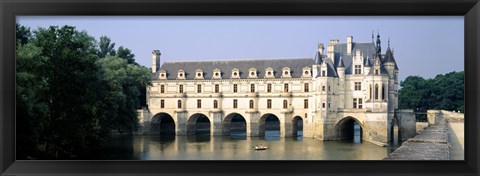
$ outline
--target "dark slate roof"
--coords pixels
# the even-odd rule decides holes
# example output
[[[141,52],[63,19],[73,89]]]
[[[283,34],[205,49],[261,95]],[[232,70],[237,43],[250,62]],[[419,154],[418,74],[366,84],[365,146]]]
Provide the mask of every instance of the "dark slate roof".
[[[332,59],[324,58],[327,69],[327,77],[338,77],[338,72],[337,74],[336,67],[332,64],[334,63],[330,60]],[[320,65],[323,63],[320,63],[320,64],[317,68],[317,73],[316,77],[321,77],[321,69],[322,65]]]
[[[343,59],[344,58],[340,57],[337,67],[337,68],[340,67],[345,67],[344,64]]]
[[[372,43],[359,43],[353,42],[352,45],[352,54],[350,55],[347,54],[347,45],[346,43],[342,43],[336,44],[334,49],[335,59],[335,64],[333,65],[338,65],[339,60],[341,55],[344,63],[345,68],[345,74],[352,74],[352,69],[353,56],[355,53],[357,49],[359,49],[363,55],[364,57],[371,56],[375,53],[375,45]],[[370,60],[371,63],[373,63],[373,60]]]
[[[230,60],[208,61],[189,61],[167,62],[163,63],[159,70],[165,70],[167,73],[167,79],[172,80],[177,79],[178,70],[183,69],[185,72],[187,80],[191,80],[195,79],[195,73],[197,69],[201,69],[204,74],[204,79],[211,79],[213,74],[213,70],[217,68],[221,70],[222,79],[229,79],[231,76],[231,72],[233,68],[239,69],[240,73],[240,78],[248,78],[249,69],[253,68],[257,69],[257,78],[264,78],[265,74],[265,69],[270,67],[274,70],[274,74],[275,78],[280,78],[282,74],[282,70],[285,66],[290,68],[290,73],[293,78],[299,78],[302,76],[303,68],[307,66],[311,68],[314,62],[313,58],[293,58],[291,59],[280,59],[246,60]],[[158,71],[152,75],[154,79],[158,79],[158,75],[159,71]]]
[[[364,66],[367,67],[371,67],[372,66],[372,62],[370,58],[370,57],[367,56],[367,59],[364,59]]]
[[[395,69],[398,70],[398,67],[394,58],[393,54],[390,49],[390,47],[388,47],[383,59],[384,64],[385,63],[392,62],[395,64]]]
[[[380,62],[380,74],[382,75],[386,74],[387,75],[389,74],[387,70],[385,68],[382,62],[380,60],[379,64]],[[368,74],[369,75],[374,75],[374,72],[375,68],[374,70],[375,66],[375,62],[372,67],[372,68]],[[377,57],[377,59],[381,59],[379,58]]]
[[[321,64],[324,58],[324,56],[321,56],[323,55],[319,53],[321,52],[317,52],[314,59],[314,63],[317,64]]]

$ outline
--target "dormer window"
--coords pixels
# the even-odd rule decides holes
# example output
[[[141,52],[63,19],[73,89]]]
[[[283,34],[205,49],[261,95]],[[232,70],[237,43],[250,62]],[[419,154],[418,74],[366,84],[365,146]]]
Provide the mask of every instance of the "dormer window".
[[[232,69],[231,73],[232,71],[231,78],[240,78],[240,74],[238,69],[236,68]]]
[[[257,78],[257,70],[254,68],[250,68],[249,71],[249,78]]]
[[[291,77],[290,72],[290,68],[286,67],[285,66],[282,70],[282,74],[283,72],[282,77],[283,78],[290,78]]]
[[[166,75],[167,77],[167,75],[166,71],[162,69],[161,71],[160,69],[159,75],[159,79],[167,79]]]
[[[311,68],[307,67],[305,67],[304,66],[303,71],[302,77],[311,77]]]
[[[178,72],[177,79],[185,79],[185,74],[184,70],[179,70]]]
[[[217,68],[213,70],[213,77],[211,78],[216,79],[221,79],[221,70]]]
[[[265,69],[265,78],[275,78],[273,68],[269,67]]]
[[[203,75],[203,71],[201,69],[197,69],[196,72],[196,77],[194,78],[199,79],[204,79]]]

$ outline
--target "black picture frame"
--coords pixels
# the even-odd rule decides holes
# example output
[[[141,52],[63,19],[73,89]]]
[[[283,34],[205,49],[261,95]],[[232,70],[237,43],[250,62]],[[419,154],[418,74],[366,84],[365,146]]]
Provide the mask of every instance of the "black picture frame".
[[[0,89],[0,174],[5,175],[158,175],[272,175],[278,176],[285,175],[418,175],[462,175],[467,176],[479,174],[479,113],[479,61],[480,55],[479,51],[480,5],[478,0],[323,0],[213,0],[198,1],[194,0],[139,0],[107,0],[103,1],[85,0],[41,0],[37,1],[25,0],[0,0],[1,19],[0,46]],[[451,15],[464,16],[465,24],[465,161],[459,161],[33,161],[15,160],[15,19],[17,15],[33,16],[46,15],[101,15],[137,16],[142,15],[246,15],[250,16],[259,15],[278,15],[283,16],[292,15],[296,16],[307,15],[398,15],[402,16]]]

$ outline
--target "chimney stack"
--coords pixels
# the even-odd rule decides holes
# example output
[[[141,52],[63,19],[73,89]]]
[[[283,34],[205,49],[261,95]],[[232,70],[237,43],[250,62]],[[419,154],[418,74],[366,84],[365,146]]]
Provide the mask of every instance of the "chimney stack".
[[[152,73],[156,73],[159,70],[160,66],[160,56],[161,54],[159,50],[153,50],[152,53]]]
[[[347,39],[347,54],[350,55],[351,55],[353,47],[352,42],[353,44],[353,36],[348,36]]]

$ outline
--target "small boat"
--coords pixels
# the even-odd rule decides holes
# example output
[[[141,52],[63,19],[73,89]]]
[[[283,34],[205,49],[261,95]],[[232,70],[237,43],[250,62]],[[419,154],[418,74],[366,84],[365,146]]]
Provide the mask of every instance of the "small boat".
[[[269,148],[266,146],[257,146],[253,148],[256,150],[266,150]]]

